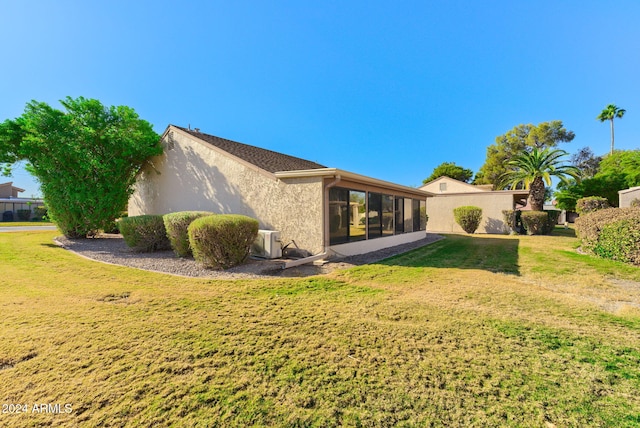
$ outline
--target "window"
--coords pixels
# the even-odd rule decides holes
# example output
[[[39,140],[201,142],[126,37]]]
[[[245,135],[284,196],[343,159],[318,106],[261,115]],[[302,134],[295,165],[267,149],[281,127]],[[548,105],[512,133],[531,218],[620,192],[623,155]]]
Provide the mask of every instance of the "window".
[[[329,216],[330,244],[332,245],[361,240],[366,238],[365,232],[366,228],[364,210],[365,212],[365,192],[353,191],[341,188],[331,188],[329,191]]]
[[[401,197],[373,192],[367,192],[336,187],[332,187],[329,191],[329,215],[330,245],[334,245],[376,238],[426,229],[426,201]]]
[[[446,192],[447,188],[447,184],[445,181],[444,183],[440,183],[439,186],[439,190],[442,192]]]
[[[404,233],[404,198],[396,197],[395,200],[395,216],[394,214],[395,220],[395,233],[398,234]]]

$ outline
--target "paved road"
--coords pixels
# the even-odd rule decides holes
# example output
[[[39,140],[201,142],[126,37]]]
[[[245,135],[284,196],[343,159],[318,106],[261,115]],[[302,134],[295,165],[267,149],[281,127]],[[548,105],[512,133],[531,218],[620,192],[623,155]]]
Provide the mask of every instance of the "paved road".
[[[48,230],[54,230],[58,229],[54,226],[18,226],[14,227],[0,227],[0,232],[8,232],[31,231],[36,231],[41,230],[39,231]]]

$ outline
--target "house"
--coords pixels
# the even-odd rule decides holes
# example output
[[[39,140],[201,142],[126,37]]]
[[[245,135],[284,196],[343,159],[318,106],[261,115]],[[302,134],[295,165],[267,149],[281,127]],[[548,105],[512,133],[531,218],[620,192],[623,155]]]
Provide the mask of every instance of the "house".
[[[0,214],[2,214],[2,221],[25,220],[32,219],[34,208],[43,205],[43,200],[38,198],[23,198],[18,196],[18,194],[24,192],[25,190],[19,187],[13,186],[13,182],[7,182],[5,183],[0,183]]]
[[[153,159],[140,173],[128,205],[129,215],[158,214],[188,210],[199,210],[247,215],[258,220],[260,229],[280,231],[282,245],[293,245],[314,255],[338,255],[343,256],[360,254],[421,239],[426,236],[426,199],[431,196],[429,192],[325,166],[314,162],[206,134],[195,130],[169,125],[162,136],[163,154]]]
[[[419,188],[434,195],[427,200],[427,209],[428,221],[427,230],[433,232],[463,232],[462,228],[456,223],[453,213],[454,208],[462,206],[476,206],[482,208],[483,219],[477,231],[479,233],[504,233],[508,226],[504,224],[502,211],[518,209],[525,206],[529,190],[505,190],[493,191],[491,185],[472,185],[446,176],[442,176],[423,185]]]
[[[631,206],[631,202],[636,199],[640,200],[640,186],[636,186],[638,187],[634,187],[618,191],[619,197],[619,207],[622,208]]]

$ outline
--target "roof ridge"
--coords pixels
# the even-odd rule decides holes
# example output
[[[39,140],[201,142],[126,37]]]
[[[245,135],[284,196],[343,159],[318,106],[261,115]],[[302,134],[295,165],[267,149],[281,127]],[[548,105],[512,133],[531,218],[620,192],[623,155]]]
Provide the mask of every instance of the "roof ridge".
[[[174,125],[171,125],[222,150],[227,152],[256,166],[267,171],[272,172],[313,169],[326,168],[325,166],[312,161],[263,148],[231,140],[194,130]]]

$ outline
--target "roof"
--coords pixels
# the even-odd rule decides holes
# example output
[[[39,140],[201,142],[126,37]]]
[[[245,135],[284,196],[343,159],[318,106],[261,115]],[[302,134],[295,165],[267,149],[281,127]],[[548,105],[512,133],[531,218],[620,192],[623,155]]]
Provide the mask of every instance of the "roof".
[[[619,194],[626,194],[624,193],[634,192],[640,190],[640,186],[635,186],[637,187],[633,187],[625,189],[618,191]]]
[[[437,184],[441,182],[449,182],[454,183],[457,185],[468,189],[468,192],[480,192],[491,191],[485,186],[478,186],[461,181],[447,176],[441,176],[424,184],[419,188],[423,189],[432,188]],[[448,191],[445,193],[464,193],[462,192],[452,192]]]
[[[286,171],[306,170],[326,168],[325,166],[311,161],[291,156],[265,149],[210,135],[194,130],[171,125],[193,136],[257,167],[272,173]]]
[[[4,187],[5,186],[9,186],[18,191],[19,192],[24,192],[25,190],[26,189],[19,188],[15,186],[13,186],[13,182],[7,182],[5,183],[1,183],[0,186]]]

